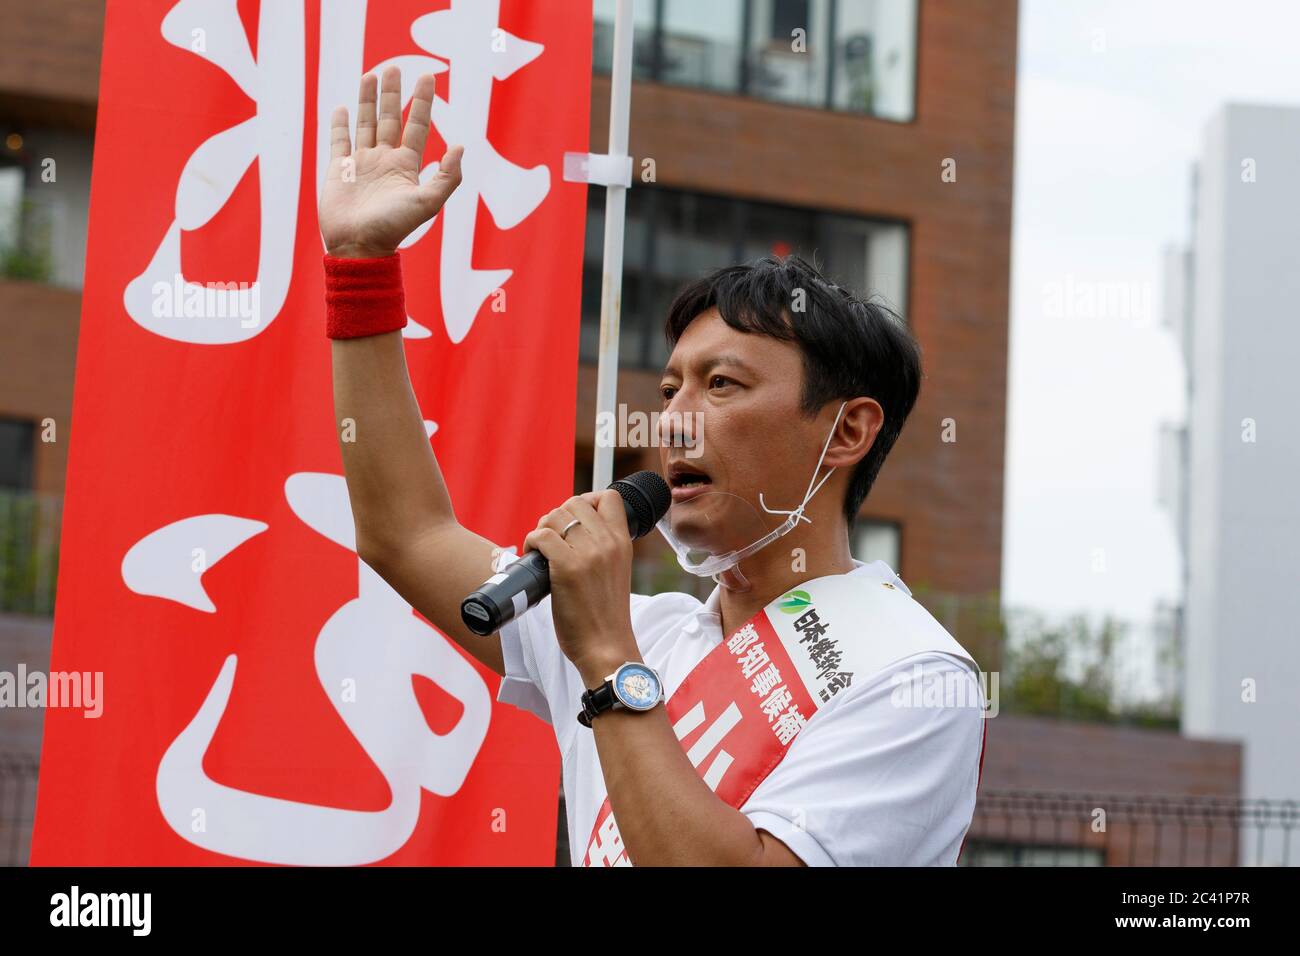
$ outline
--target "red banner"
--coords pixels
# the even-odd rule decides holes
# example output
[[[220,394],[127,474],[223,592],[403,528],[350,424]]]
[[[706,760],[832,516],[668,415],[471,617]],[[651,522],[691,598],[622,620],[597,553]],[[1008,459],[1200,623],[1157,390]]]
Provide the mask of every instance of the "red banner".
[[[434,164],[449,142],[466,145],[463,183],[428,229],[418,230],[404,248],[408,362],[427,427],[462,523],[497,541],[516,542],[571,489],[585,187],[562,181],[563,153],[588,149],[591,4],[514,0],[158,0],[109,0],[105,31],[86,273],[51,671],[103,674],[102,715],[61,708],[47,711],[31,863],[38,865],[355,864],[553,863],[559,767],[551,730],[524,712],[494,703],[498,680],[427,623],[357,559],[332,407],[329,344],[323,333],[322,247],[314,213],[327,159],[330,109],[355,103],[360,74],[398,65],[407,97],[419,73],[437,73],[438,93],[425,163]]]

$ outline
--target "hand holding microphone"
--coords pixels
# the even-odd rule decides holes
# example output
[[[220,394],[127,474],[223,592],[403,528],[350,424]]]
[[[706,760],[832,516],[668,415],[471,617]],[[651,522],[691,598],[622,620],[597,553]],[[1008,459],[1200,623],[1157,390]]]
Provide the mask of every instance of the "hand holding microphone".
[[[535,605],[551,591],[549,560],[538,550],[527,550],[524,555],[491,577],[463,600],[461,607],[462,620],[472,632],[485,636],[496,632],[501,626]],[[633,540],[646,535],[667,512],[671,502],[671,491],[661,477],[653,471],[642,471],[612,483],[609,488],[619,494],[625,511],[628,535]],[[564,538],[579,531],[574,521],[570,520],[555,531],[565,530]]]

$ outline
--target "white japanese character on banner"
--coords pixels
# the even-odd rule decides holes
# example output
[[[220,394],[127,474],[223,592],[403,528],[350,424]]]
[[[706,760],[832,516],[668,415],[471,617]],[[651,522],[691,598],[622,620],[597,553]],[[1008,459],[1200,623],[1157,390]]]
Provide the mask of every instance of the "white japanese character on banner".
[[[550,169],[544,164],[526,169],[502,157],[487,137],[493,82],[507,78],[543,53],[543,45],[513,36],[499,27],[499,0],[452,0],[450,8],[418,17],[410,27],[413,41],[433,56],[405,55],[385,60],[368,71],[378,73],[395,65],[402,74],[403,110],[408,103],[419,74],[449,72],[449,98],[434,97],[430,120],[445,142],[463,144],[462,182],[437,215],[443,222],[440,262],[441,307],[447,335],[454,344],[465,339],[483,303],[511,277],[512,269],[474,269],[471,263],[480,197],[498,228],[508,230],[522,222],[539,207],[550,191]],[[319,80],[317,161],[318,190],[323,189],[329,162],[329,130],[332,107],[352,101],[363,66],[365,0],[348,0],[330,5],[330,16],[322,16],[321,71]],[[400,247],[407,248],[423,239],[434,219],[413,230]],[[420,182],[426,183],[439,171],[436,161],[421,169]],[[355,112],[350,110],[351,132],[355,139]]]
[[[755,676],[751,684],[751,691],[760,697],[766,694],[779,684],[781,680],[781,675],[775,664],[769,664],[769,666]]]
[[[192,153],[178,176],[174,216],[147,266],[124,289],[124,307],[133,320],[156,335],[209,346],[244,341],[262,333],[280,313],[291,281],[300,184],[306,34],[303,0],[278,0],[260,4],[256,60],[253,56],[234,0],[180,0],[163,18],[162,33],[166,40],[223,70],[257,106],[255,116],[214,134]],[[512,276],[511,268],[474,269],[471,262],[480,197],[498,228],[510,230],[536,211],[550,191],[550,172],[545,163],[526,169],[502,157],[487,137],[493,82],[508,77],[543,53],[543,45],[516,37],[498,27],[499,0],[453,0],[451,7],[418,17],[411,26],[412,39],[433,56],[401,55],[375,65],[375,73],[396,65],[403,74],[404,99],[408,102],[418,74],[451,72],[449,98],[434,97],[431,122],[446,141],[464,144],[462,183],[439,213],[443,220],[440,268],[441,305],[447,334],[454,344],[465,339],[483,303]],[[224,207],[254,160],[258,163],[261,204],[258,229],[258,278],[252,283],[193,283],[183,277],[180,234],[206,225]],[[317,126],[319,189],[328,165],[328,112],[336,105],[352,101],[363,66],[366,0],[327,0],[322,4]],[[423,239],[433,220],[414,230],[401,245],[404,249]],[[439,169],[435,162],[421,170],[420,181],[427,182]],[[426,337],[428,329],[415,322],[405,336]]]
[[[759,638],[758,634],[753,624],[747,623],[737,630],[728,641],[728,649],[734,654],[738,654]]]
[[[768,717],[769,723],[772,723],[778,714],[788,707],[792,700],[792,696],[785,684],[774,690],[760,705],[762,712]]]
[[[359,593],[324,622],[316,639],[314,661],[321,688],[361,747],[384,776],[393,795],[390,806],[379,812],[345,810],[252,793],[212,780],[202,763],[227,707],[235,680],[237,656],[229,655],[195,716],[170,744],[157,769],[156,790],[161,814],[179,836],[208,850],[243,859],[290,865],[359,865],[384,859],[407,843],[418,819],[422,788],[444,797],[459,791],[485,739],[491,715],[492,698],[482,678],[445,637],[412,614],[410,606],[358,558]],[[201,574],[268,526],[261,522],[220,513],[188,517],[159,528],[134,544],[123,558],[121,574],[128,589],[215,614],[217,609],[202,587]],[[285,482],[285,495],[294,513],[321,535],[355,553],[354,529],[344,479],[335,475],[299,473]],[[463,712],[450,732],[435,734],[425,719],[410,683],[413,673],[427,677],[463,706]],[[345,681],[355,682],[357,699],[345,703],[339,696]],[[196,573],[191,560],[196,547],[207,557]],[[192,825],[196,809],[204,812],[205,826],[197,831]]]
[[[257,60],[253,56],[234,0],[180,0],[163,19],[162,32],[167,41],[207,60],[225,72],[258,107],[253,117],[212,135],[192,153],[181,172],[176,187],[175,216],[145,269],[127,285],[124,294],[125,311],[141,326],[165,338],[203,345],[226,344],[248,340],[266,330],[283,306],[291,280],[300,182],[305,60],[302,0],[280,0],[260,4]],[[258,165],[261,203],[257,237],[259,252],[257,279],[251,283],[218,283],[206,286],[184,280],[181,259],[181,231],[204,227],[225,205],[254,160]]]
[[[734,757],[721,746],[727,734],[742,721],[742,712],[733,699],[720,713],[687,751],[688,760],[698,769],[709,755],[714,757],[702,775],[705,782],[715,792],[723,777],[734,761]],[[704,701],[699,701],[683,714],[673,725],[673,732],[680,742],[702,725],[706,718]]]
[[[739,662],[743,676],[747,679],[751,677],[761,668],[769,663],[769,656],[765,649],[765,643],[758,643],[749,648],[745,654],[739,658]]]
[[[799,732],[807,721],[798,711],[798,706],[794,705],[779,717],[773,727],[774,731],[783,745],[789,743]]]

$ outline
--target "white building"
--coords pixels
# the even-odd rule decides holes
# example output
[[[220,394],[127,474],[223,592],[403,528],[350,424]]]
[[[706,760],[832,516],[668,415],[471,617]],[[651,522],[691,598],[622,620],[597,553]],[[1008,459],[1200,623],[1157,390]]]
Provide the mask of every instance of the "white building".
[[[1183,479],[1162,483],[1162,496],[1178,520],[1186,565],[1183,731],[1188,736],[1240,739],[1244,745],[1243,797],[1300,800],[1300,420],[1300,108],[1232,104],[1219,108],[1207,125],[1193,188],[1192,247],[1166,255],[1166,319],[1182,340],[1189,376],[1189,415],[1186,429],[1167,432],[1163,443],[1168,475]]]

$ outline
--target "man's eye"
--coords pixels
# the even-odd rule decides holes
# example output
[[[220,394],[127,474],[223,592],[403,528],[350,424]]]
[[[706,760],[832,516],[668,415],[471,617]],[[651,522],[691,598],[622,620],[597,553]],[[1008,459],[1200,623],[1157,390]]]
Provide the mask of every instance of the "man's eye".
[[[721,375],[713,375],[710,380],[710,387],[725,387],[726,384],[730,384],[731,380]]]
[[[675,391],[675,387],[669,385],[661,386],[661,394],[664,401],[670,401]]]

